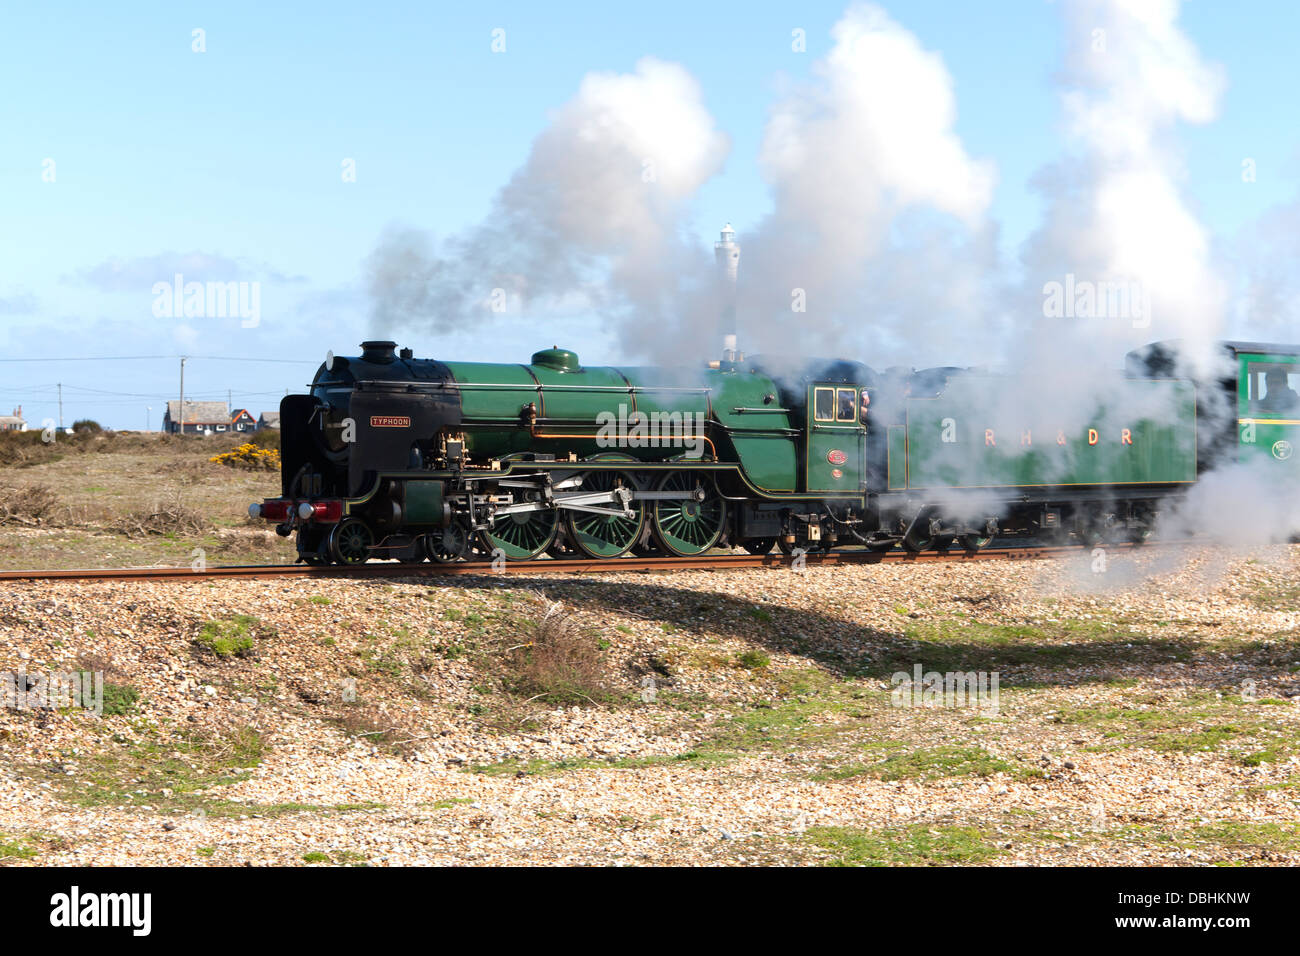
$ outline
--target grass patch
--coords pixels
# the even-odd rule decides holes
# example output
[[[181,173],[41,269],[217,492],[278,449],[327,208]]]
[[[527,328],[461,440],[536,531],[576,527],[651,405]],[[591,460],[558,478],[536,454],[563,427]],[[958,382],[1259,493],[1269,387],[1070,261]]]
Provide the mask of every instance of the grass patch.
[[[494,776],[544,776],[586,769],[609,769],[630,770],[686,763],[694,763],[700,766],[709,766],[728,758],[728,754],[693,752],[668,755],[652,755],[605,760],[590,758],[578,758],[556,761],[511,759],[491,764],[472,765],[465,768],[465,772]]]
[[[311,864],[324,864],[362,866],[367,865],[367,857],[363,854],[348,850],[338,850],[330,852],[312,851],[304,854],[302,858],[304,862]]]
[[[474,802],[473,798],[465,797],[459,798],[448,798],[427,804],[428,808],[436,810],[447,809],[457,806],[470,804]]]
[[[32,859],[37,856],[37,847],[36,842],[31,836],[0,833],[0,863]]]
[[[773,673],[774,699],[735,709],[731,716],[713,725],[691,752],[668,758],[651,758],[659,763],[666,759],[695,761],[702,765],[713,765],[748,754],[794,755],[808,748],[835,746],[847,740],[856,740],[864,731],[864,720],[876,715],[888,705],[888,693],[840,681],[815,667]],[[687,701],[692,708],[702,706],[698,701]]]
[[[223,659],[248,656],[254,652],[256,638],[266,635],[268,630],[257,617],[240,613],[229,618],[211,620],[204,623],[195,638],[195,644]]]
[[[0,832],[0,866],[21,861],[36,859],[44,852],[51,850],[63,850],[72,845],[64,838],[51,833],[33,830],[19,833],[10,833]]]
[[[465,768],[466,772],[492,776],[516,776],[525,775],[542,776],[582,769],[599,768],[610,768],[613,762],[593,759],[580,758],[558,761],[510,759],[496,763],[472,765]]]
[[[1192,828],[1172,830],[1157,829],[1150,825],[1130,825],[1105,833],[1103,839],[1142,844],[1156,843],[1183,849],[1216,849],[1257,854],[1261,852],[1294,854],[1300,852],[1300,824],[1245,821],[1217,821]]]
[[[978,747],[949,746],[945,745],[892,754],[873,764],[849,764],[833,768],[814,775],[815,780],[842,780],[865,777],[889,781],[908,779],[923,781],[962,776],[990,776],[1000,773],[1019,779],[1042,779],[1043,773],[1039,770],[999,758]]]
[[[103,686],[102,716],[126,716],[136,713],[141,694],[138,689],[130,685],[111,683],[106,682]]]
[[[989,860],[1001,852],[976,828],[951,826],[937,827],[915,826],[874,830],[839,827],[817,827],[807,830],[797,842],[813,850],[819,862],[827,866],[920,866],[973,864]]]
[[[1300,852],[1300,824],[1290,823],[1244,822],[1223,821],[1196,828],[1187,835],[1194,842],[1237,849],[1266,849],[1291,853]]]
[[[150,739],[125,746],[118,751],[87,757],[76,777],[57,773],[51,778],[64,801],[82,807],[119,806],[149,806],[160,812],[191,812],[199,810],[221,816],[258,812],[248,806],[211,800],[206,792],[247,778],[247,770],[259,764],[267,747],[262,737],[255,731],[246,727],[224,736],[199,732],[188,736]]]
[[[1300,607],[1300,583],[1288,581],[1269,581],[1247,594],[1248,601],[1256,606],[1266,610],[1290,611]]]
[[[1196,643],[1186,639],[1151,638],[1125,627],[1100,621],[1064,621],[1045,624],[992,624],[964,619],[920,622],[905,628],[904,636],[910,645],[871,665],[868,675],[886,679],[897,671],[910,671],[919,660],[927,671],[949,672],[990,671],[1019,666],[1061,668],[1138,663],[1184,662],[1192,659]]]
[[[1160,693],[1141,696],[1129,707],[1092,706],[1060,709],[1053,719],[1055,723],[1091,727],[1117,746],[1142,746],[1156,751],[1188,753],[1225,752],[1244,765],[1279,762],[1300,751],[1300,735],[1295,728],[1281,724],[1269,710],[1259,710],[1263,701],[1248,701],[1231,694],[1217,695],[1211,692],[1199,692],[1172,698]]]

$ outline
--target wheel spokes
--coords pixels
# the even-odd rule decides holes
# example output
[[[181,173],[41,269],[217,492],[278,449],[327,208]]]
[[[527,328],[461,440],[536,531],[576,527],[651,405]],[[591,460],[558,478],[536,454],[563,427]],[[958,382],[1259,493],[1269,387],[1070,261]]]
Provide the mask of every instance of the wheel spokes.
[[[655,502],[654,519],[656,535],[664,549],[680,556],[701,554],[713,547],[721,536],[725,521],[725,503],[714,489],[704,485],[688,472],[673,472],[664,477],[659,486],[660,490],[685,493],[691,496],[680,499]],[[697,497],[696,491],[703,486],[704,491],[703,501]]]
[[[554,537],[557,526],[556,512],[549,510],[539,510],[527,513],[526,520],[517,520],[515,515],[507,515],[496,518],[492,523],[491,528],[483,534],[490,550],[501,549],[507,557],[517,560],[527,560],[537,556],[549,546]]]
[[[620,556],[632,548],[640,538],[645,520],[645,513],[642,505],[633,503],[631,518],[621,513],[599,514],[591,512],[571,512],[566,520],[570,538],[581,552],[592,558],[611,558]],[[628,474],[609,471],[592,471],[583,476],[580,489],[585,492],[605,492],[620,487],[634,488],[635,484]],[[597,506],[611,509],[617,506],[613,502],[602,502]]]

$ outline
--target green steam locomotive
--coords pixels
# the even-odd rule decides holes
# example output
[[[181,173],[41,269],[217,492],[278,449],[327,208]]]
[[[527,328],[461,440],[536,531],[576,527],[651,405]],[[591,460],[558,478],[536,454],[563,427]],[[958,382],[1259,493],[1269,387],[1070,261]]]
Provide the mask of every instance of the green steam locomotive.
[[[1051,407],[1038,383],[961,368],[876,370],[855,361],[771,362],[731,352],[704,368],[584,367],[575,353],[558,347],[536,352],[528,364],[462,363],[417,358],[391,341],[370,341],[356,358],[327,357],[307,393],[281,401],[282,494],[250,506],[250,514],[274,522],[282,535],[296,535],[299,556],[308,563],[356,564],[372,558],[446,562],[492,557],[521,562],[549,554],[607,560],[632,552],[688,557],[731,546],[759,553],[853,546],[875,549],[985,548],[996,536],[1093,542],[1116,536],[1145,540],[1162,508],[1223,456],[1266,456],[1287,470],[1299,415],[1284,395],[1300,388],[1300,348],[1225,343],[1239,375],[1204,386],[1170,374],[1173,350],[1161,343],[1130,354],[1126,376],[1107,386],[1105,401]],[[1211,417],[1204,398],[1209,392],[1230,397],[1236,415]]]

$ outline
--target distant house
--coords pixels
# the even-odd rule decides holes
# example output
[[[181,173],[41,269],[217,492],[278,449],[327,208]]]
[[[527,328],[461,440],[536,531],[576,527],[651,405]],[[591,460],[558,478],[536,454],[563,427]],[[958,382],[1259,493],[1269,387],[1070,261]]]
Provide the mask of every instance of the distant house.
[[[232,414],[231,421],[231,426],[234,431],[239,432],[253,431],[257,429],[258,423],[256,419],[245,409],[238,409]]]
[[[201,434],[224,433],[231,430],[231,417],[226,402],[199,402],[185,401],[184,414],[182,424],[178,400],[172,400],[167,402],[167,408],[163,421],[163,430],[170,433],[177,433],[182,430],[188,434]]]
[[[6,416],[0,416],[0,431],[25,431],[27,427],[27,423],[22,416],[22,407],[18,406],[14,410],[12,415]]]
[[[257,429],[261,430],[269,428],[280,429],[280,411],[262,412],[257,423]]]

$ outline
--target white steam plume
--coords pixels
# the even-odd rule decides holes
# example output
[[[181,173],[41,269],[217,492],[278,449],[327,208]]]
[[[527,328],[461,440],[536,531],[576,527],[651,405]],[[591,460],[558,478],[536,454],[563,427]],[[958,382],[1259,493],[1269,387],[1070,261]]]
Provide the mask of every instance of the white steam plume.
[[[517,316],[521,308],[539,311],[584,308],[615,317],[634,311],[641,320],[658,314],[676,321],[675,299],[709,274],[703,246],[685,239],[682,225],[686,207],[701,185],[720,169],[730,146],[703,104],[698,84],[682,66],[646,57],[631,74],[591,73],[533,143],[528,159],[496,197],[491,215],[483,224],[439,242],[423,230],[390,228],[367,263],[377,332],[408,322],[439,330],[481,326],[502,302]]]
[[[798,351],[853,355],[876,363],[882,345],[896,358],[909,357],[941,326],[952,331],[954,340],[980,325],[986,284],[995,269],[994,235],[986,220],[995,177],[991,163],[971,158],[954,129],[956,106],[952,80],[940,55],[924,49],[917,38],[873,4],[856,4],[832,28],[833,48],[813,68],[813,81],[790,93],[772,108],[759,161],[773,192],[774,210],[744,241],[738,316],[743,340],[751,351],[789,353],[792,328],[799,333]]]
[[[1184,169],[1174,136],[1183,124],[1206,124],[1215,118],[1224,84],[1222,69],[1206,60],[1178,24],[1181,0],[1072,0],[1064,5],[1065,59],[1060,78],[1065,156],[1036,179],[1048,202],[1044,224],[1023,246],[1026,314],[1035,316],[1033,334],[1022,336],[1020,363],[1048,373],[1054,387],[1043,395],[1044,405],[1061,413],[1104,403],[1110,392],[1095,369],[1117,364],[1126,350],[1154,340],[1181,339],[1177,373],[1199,381],[1197,437],[1203,449],[1221,434],[1236,442],[1236,395],[1216,383],[1237,374],[1216,342],[1225,337],[1228,315],[1227,266],[1216,257],[1210,235],[1183,192]],[[1250,548],[1300,532],[1300,513],[1276,466],[1264,456],[1239,465],[1231,453],[1210,472],[1201,475],[1188,497],[1164,522],[1166,536],[1207,533],[1221,543]],[[1063,285],[1069,275],[1075,288],[1094,293],[1104,287],[1141,289],[1140,312],[1118,315],[1102,311],[1099,294],[1090,315],[1051,319],[1043,314],[1048,283]],[[1153,409],[1149,416],[1164,419],[1174,410]]]
[[[1212,256],[1210,237],[1183,195],[1184,168],[1172,137],[1180,124],[1204,124],[1214,119],[1223,83],[1222,70],[1206,61],[1178,25],[1179,0],[1073,0],[1063,5],[1065,50],[1060,82],[1066,152],[1060,162],[1040,172],[1036,183],[1047,199],[1045,222],[1022,249],[1026,275],[1026,303],[1045,326],[1046,335],[1036,337],[1053,354],[1108,356],[1112,363],[1129,348],[1153,339],[1184,338],[1188,358],[1204,368],[1209,343],[1222,333],[1226,289]],[[1097,301],[1086,316],[1043,318],[1047,284],[1065,284],[1068,275],[1077,289],[1130,288],[1140,292],[1138,303],[1119,315],[1110,314]]]

